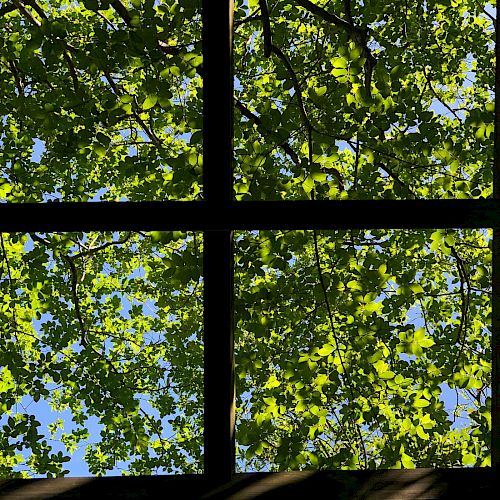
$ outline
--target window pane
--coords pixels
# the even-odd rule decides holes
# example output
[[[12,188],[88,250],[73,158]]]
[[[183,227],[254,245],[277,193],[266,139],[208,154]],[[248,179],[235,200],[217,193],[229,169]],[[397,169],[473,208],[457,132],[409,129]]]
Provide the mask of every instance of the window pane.
[[[490,464],[489,438],[490,434],[491,230],[355,230],[351,231],[303,231],[247,232],[238,234],[235,274],[236,294],[237,463],[240,470],[344,469],[485,466]]]
[[[468,1],[443,0],[392,2],[367,1],[283,0],[252,1],[238,0],[235,12],[235,79],[236,101],[235,123],[236,193],[238,199],[308,199],[353,199],[474,198],[490,196],[492,185],[494,65],[494,3],[488,0]]]
[[[68,201],[197,199],[201,188],[201,136],[202,118],[200,65],[201,61],[201,1],[161,1],[145,0],[121,1],[85,0],[78,2],[58,0],[39,4],[28,2],[15,9],[3,4],[0,20],[1,85],[3,98],[0,107],[0,202],[48,201],[56,199]]]
[[[81,476],[110,474],[195,473],[202,471],[203,383],[201,235],[196,233],[164,232],[124,232],[118,233],[1,234],[0,295],[0,403],[1,407],[0,472],[1,477],[61,475]]]

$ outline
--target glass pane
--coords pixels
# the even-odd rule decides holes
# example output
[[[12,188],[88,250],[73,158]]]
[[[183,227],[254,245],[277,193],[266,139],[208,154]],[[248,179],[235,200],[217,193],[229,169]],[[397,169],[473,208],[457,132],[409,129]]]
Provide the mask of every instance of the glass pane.
[[[352,199],[475,198],[491,196],[492,186],[494,71],[494,2],[487,0],[445,0],[385,2],[374,0],[331,1],[321,0],[237,0],[235,11],[235,81],[236,101],[235,124],[235,188],[237,199]]]
[[[342,469],[486,466],[490,465],[491,323],[491,230],[358,230],[354,231],[303,231],[247,232],[238,234],[235,274],[236,294],[237,463],[240,471],[312,469]]]
[[[203,384],[202,303],[202,240],[200,234],[173,232],[124,232],[120,233],[59,233],[1,234],[0,293],[0,428],[0,477],[125,475],[202,472]]]
[[[56,1],[21,4],[18,9],[3,3],[0,19],[1,88],[3,98],[0,107],[0,202],[13,202],[61,200],[67,201],[196,199],[200,195],[202,159],[201,152],[202,107],[201,103],[202,81],[199,71],[201,60],[201,0],[156,1],[150,0],[85,0],[78,2]]]

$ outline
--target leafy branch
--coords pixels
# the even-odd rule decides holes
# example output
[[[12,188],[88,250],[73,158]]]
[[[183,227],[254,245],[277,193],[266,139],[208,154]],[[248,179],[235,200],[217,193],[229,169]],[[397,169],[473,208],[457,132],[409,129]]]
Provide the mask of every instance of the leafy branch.
[[[73,258],[65,254],[61,253],[61,257],[68,265],[70,273],[70,290],[72,295],[75,315],[79,325],[80,331],[80,343],[83,347],[87,347],[88,343],[88,339],[86,327],[81,313],[80,302],[78,294],[79,277],[77,269],[73,261]],[[31,238],[35,241],[37,241],[49,250],[53,250],[51,242],[35,233],[30,233]]]
[[[356,400],[352,384],[348,377],[348,373],[345,365],[339,345],[339,340],[336,334],[332,310],[330,304],[326,286],[321,268],[321,261],[319,253],[317,231],[313,229],[314,248],[314,252],[319,281],[323,292],[331,333],[334,340],[334,347],[341,364],[342,370],[341,379],[349,391],[352,402]],[[359,424],[355,422],[356,431],[358,436],[363,455],[365,468],[368,469],[368,459],[365,444]]]
[[[349,0],[344,1],[344,5],[348,21],[345,20],[334,14],[327,11],[321,7],[308,0],[295,0],[299,5],[313,14],[341,29],[347,32],[350,36],[363,50],[363,54],[366,58],[365,67],[365,87],[369,96],[371,96],[371,88],[372,72],[377,60],[373,55],[367,43],[369,30],[366,28],[354,25]]]

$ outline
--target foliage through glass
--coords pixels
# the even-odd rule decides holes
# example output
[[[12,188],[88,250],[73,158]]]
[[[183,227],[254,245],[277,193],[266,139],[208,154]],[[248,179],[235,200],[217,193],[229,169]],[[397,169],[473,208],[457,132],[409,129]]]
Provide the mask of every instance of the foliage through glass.
[[[200,1],[185,0],[160,2],[153,1],[87,0],[76,2],[65,0],[30,0],[3,4],[0,8],[0,84],[3,97],[0,107],[0,201],[86,201],[193,200],[201,196],[202,155],[201,149],[202,105]]]
[[[236,298],[237,464],[243,472],[260,470],[392,468],[490,466],[491,347],[491,232],[486,230],[449,230],[264,231],[240,233],[237,238],[235,277]]]
[[[175,232],[126,232],[122,233],[56,233],[2,234],[0,260],[0,410],[0,477],[73,475],[142,474],[202,471],[203,387],[202,304],[202,239],[200,234]]]
[[[494,3],[487,0],[400,0],[395,2],[336,0],[237,0],[235,14],[235,188],[238,200],[269,199],[389,199],[479,198],[491,196],[493,143],[494,55]]]

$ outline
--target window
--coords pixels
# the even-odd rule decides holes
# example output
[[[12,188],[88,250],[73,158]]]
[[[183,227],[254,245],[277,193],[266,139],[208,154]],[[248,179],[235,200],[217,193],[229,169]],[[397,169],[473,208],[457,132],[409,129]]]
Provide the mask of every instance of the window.
[[[385,275],[409,274],[394,290],[395,294],[446,293],[447,283],[439,291],[414,279],[417,274],[433,271],[432,255],[422,269],[385,262],[366,263],[367,244],[409,234],[441,251],[453,263],[458,297],[472,291],[457,257],[450,256],[456,241],[487,247],[492,239],[491,343],[492,361],[491,406],[491,463],[497,467],[499,454],[498,359],[500,239],[498,232],[498,132],[492,126],[491,25],[495,10],[485,2],[485,11],[470,3],[450,6],[448,1],[382,6],[377,2],[362,3],[371,18],[365,22],[380,29],[384,38],[374,42],[357,22],[364,15],[353,3],[247,1],[236,3],[235,25],[241,35],[234,55],[238,81],[233,82],[231,41],[233,2],[187,2],[84,1],[81,9],[60,1],[42,7],[31,1],[2,5],[4,76],[11,98],[3,111],[2,138],[5,174],[0,190],[6,202],[0,205],[0,231],[10,233],[30,233],[41,246],[48,235],[57,233],[114,232],[106,249],[132,231],[155,231],[158,249],[168,241],[165,231],[203,231],[204,465],[200,477],[108,478],[50,483],[56,492],[126,491],[133,487],[150,493],[165,483],[201,494],[232,480],[235,468],[234,261],[241,231],[271,231],[274,249],[261,243],[259,256],[268,268],[275,256],[284,275],[299,254],[289,250],[281,235],[288,231],[302,231],[311,254],[309,263],[319,271],[311,296],[325,305],[330,283],[345,281],[323,267],[329,250],[350,244],[351,260],[362,254],[364,272]],[[387,479],[396,490],[411,484],[450,491],[492,480],[485,468],[436,473],[419,469],[352,476],[357,489],[377,489],[377,480]],[[263,492],[277,488],[321,487],[323,481],[342,489],[343,473],[306,473],[271,479],[257,475],[229,484],[227,493],[242,490]],[[441,56],[447,33],[457,41],[462,32],[465,46],[477,48],[477,53],[460,52],[454,44],[439,69],[473,58],[480,92],[471,96],[464,79],[435,87],[445,76],[431,74],[428,64]],[[353,276],[344,285],[353,299],[351,316],[367,317],[380,308],[377,295],[370,296]],[[408,67],[420,65],[419,80],[426,98],[431,95],[456,118],[450,120],[414,104]],[[424,329],[401,326],[400,353],[418,357],[433,341]],[[324,331],[325,341],[298,363],[331,363],[345,371],[343,356],[328,358],[340,345]],[[358,359],[365,348],[373,363],[364,371],[390,381],[399,375],[376,352],[358,342]],[[415,176],[415,169],[399,168],[394,149],[414,162],[420,157],[438,170]],[[39,141],[38,151],[47,151],[46,171],[33,169],[32,140]],[[434,135],[444,144],[438,153],[419,151],[424,138]],[[386,109],[391,83],[405,97],[393,111]],[[86,235],[56,244],[84,254]],[[327,137],[333,115],[337,125],[344,119],[345,136]],[[472,155],[476,162],[460,182],[453,176]],[[253,443],[243,418],[238,430],[242,447]],[[264,394],[262,400],[271,414],[281,411],[274,396]],[[422,392],[411,397],[417,411],[433,399]],[[262,309],[251,335],[274,319]],[[301,79],[312,84],[303,89],[294,69],[301,56],[305,65]],[[489,272],[478,256],[473,270],[478,281]],[[349,119],[328,106],[337,99],[345,103]],[[456,143],[464,142],[463,152],[456,144],[447,145],[442,130],[453,131]],[[413,466],[412,456],[399,448],[400,466]],[[460,303],[450,312],[455,325],[462,325]],[[37,488],[37,483],[13,482],[3,488]],[[450,111],[448,102],[464,98],[464,109]],[[467,19],[479,20],[460,32],[454,26]],[[472,465],[469,450],[459,455],[463,465]],[[409,52],[415,56],[396,65],[394,59]],[[391,22],[405,12],[397,33]],[[282,448],[289,469],[298,466]],[[312,64],[317,50],[327,63]],[[434,31],[425,32],[428,11],[437,15],[427,21]],[[430,52],[416,50],[418,36]],[[4,263],[16,251],[3,249]],[[269,387],[280,381],[267,378],[261,382]],[[397,143],[375,149],[377,141]],[[120,133],[120,123],[130,121],[126,132]],[[203,59],[199,50],[199,32],[203,37]],[[166,266],[165,251],[156,267]],[[240,124],[233,131],[233,110]],[[349,261],[337,263],[344,274]],[[375,64],[374,53],[388,65]],[[252,86],[246,80],[258,69]],[[490,168],[495,137],[493,176]],[[310,322],[311,334],[321,326]],[[426,426],[414,432],[427,436]],[[72,18],[80,30],[71,32]],[[99,95],[84,93],[92,87]],[[333,460],[323,468],[337,467]],[[77,40],[83,50],[67,40]],[[464,95],[450,95],[458,88]],[[233,132],[235,166],[233,179]],[[411,39],[412,51],[404,47]]]

